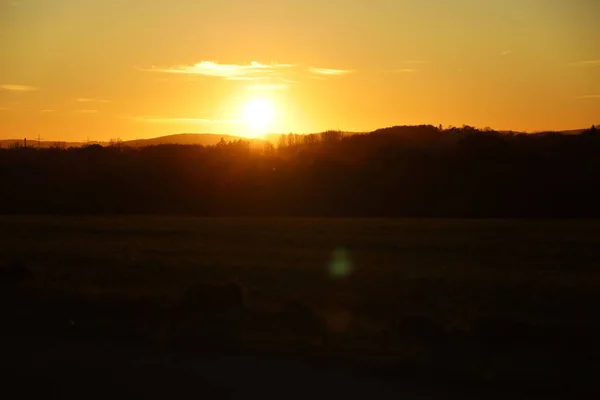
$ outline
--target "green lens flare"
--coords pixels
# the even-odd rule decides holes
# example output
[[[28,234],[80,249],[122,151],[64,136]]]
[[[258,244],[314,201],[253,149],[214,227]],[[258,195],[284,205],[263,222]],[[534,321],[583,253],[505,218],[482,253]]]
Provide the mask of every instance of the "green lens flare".
[[[351,272],[352,267],[350,257],[346,249],[342,248],[336,248],[333,253],[331,261],[329,267],[329,271],[331,276],[337,278],[342,278],[348,276]]]

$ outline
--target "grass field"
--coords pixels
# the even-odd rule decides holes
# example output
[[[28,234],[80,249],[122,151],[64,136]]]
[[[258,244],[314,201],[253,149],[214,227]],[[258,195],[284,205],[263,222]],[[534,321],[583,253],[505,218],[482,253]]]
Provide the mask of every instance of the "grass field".
[[[598,367],[600,323],[597,316],[600,299],[600,221],[301,219],[214,219],[151,217],[96,217],[8,216],[0,217],[0,266],[24,266],[33,276],[21,282],[4,281],[2,310],[9,325],[4,334],[39,342],[39,337],[142,344],[149,347],[193,350],[218,349],[343,363],[401,373],[406,381],[436,379],[438,383],[469,382],[514,390],[579,390],[585,394],[595,389],[587,384]],[[210,320],[179,311],[184,292],[199,282],[235,282],[243,289],[244,309],[240,316]]]

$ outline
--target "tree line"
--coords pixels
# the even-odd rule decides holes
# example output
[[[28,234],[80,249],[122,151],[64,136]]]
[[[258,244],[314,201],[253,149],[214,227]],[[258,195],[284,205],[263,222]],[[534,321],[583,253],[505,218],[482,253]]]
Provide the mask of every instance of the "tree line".
[[[128,214],[172,214],[208,216],[420,217],[600,217],[600,136],[595,127],[575,136],[557,133],[515,134],[467,126],[444,129],[428,125],[391,127],[364,134],[345,135],[337,130],[308,135],[282,135],[276,144],[266,142],[260,145],[241,140],[221,142],[215,146],[163,145],[133,148],[114,142],[107,146],[92,145],[79,148],[22,148],[0,149],[0,213]]]

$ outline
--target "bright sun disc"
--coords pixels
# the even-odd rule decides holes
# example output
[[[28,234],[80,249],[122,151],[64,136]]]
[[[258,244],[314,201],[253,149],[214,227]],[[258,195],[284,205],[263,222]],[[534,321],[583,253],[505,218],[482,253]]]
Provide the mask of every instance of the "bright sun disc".
[[[243,118],[246,124],[254,131],[258,133],[265,133],[266,129],[268,129],[275,116],[275,112],[272,103],[265,99],[252,99],[246,103],[243,110]]]

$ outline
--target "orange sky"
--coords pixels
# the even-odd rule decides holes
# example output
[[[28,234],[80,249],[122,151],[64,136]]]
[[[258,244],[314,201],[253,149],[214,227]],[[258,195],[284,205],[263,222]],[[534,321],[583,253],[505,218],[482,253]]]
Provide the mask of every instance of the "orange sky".
[[[469,125],[519,130],[572,129],[600,123],[600,0],[252,0],[0,0],[0,139],[31,137],[71,141],[145,138],[183,132],[253,135],[263,131],[304,133],[333,129],[364,131],[397,124]]]

